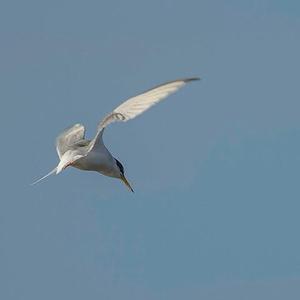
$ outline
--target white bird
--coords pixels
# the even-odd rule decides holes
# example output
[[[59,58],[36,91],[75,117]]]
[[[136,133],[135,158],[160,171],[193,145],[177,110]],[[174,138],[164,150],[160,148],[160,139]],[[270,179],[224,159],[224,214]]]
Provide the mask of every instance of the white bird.
[[[176,91],[187,83],[192,81],[199,80],[199,78],[186,78],[165,83],[155,87],[125,101],[105,117],[98,125],[95,137],[91,140],[85,139],[85,127],[81,124],[76,124],[63,131],[56,139],[56,149],[60,160],[57,166],[50,172],[31,184],[35,184],[54,173],[58,174],[65,169],[70,166],[83,170],[96,171],[104,175],[120,179],[133,193],[133,189],[125,177],[123,165],[115,158],[112,155],[105,146],[102,138],[104,130],[110,123],[120,121],[125,122],[136,117],[144,112],[152,106]]]

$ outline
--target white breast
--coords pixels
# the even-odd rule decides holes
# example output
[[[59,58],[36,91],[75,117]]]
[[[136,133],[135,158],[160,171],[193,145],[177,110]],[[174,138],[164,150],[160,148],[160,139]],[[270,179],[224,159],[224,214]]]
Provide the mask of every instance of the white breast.
[[[106,148],[105,146],[101,147],[98,147],[89,152],[86,156],[80,159],[75,162],[74,167],[83,170],[96,171],[101,173],[107,176],[115,177],[115,161],[113,157],[110,153]]]

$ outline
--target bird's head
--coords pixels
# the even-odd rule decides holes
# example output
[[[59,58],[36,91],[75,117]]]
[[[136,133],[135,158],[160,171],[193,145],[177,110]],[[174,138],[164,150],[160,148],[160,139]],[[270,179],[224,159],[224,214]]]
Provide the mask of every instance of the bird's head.
[[[122,181],[128,188],[131,192],[135,192],[134,191],[129,183],[126,178],[124,174],[124,168],[120,161],[116,159],[115,158],[116,165],[119,172],[119,177]]]

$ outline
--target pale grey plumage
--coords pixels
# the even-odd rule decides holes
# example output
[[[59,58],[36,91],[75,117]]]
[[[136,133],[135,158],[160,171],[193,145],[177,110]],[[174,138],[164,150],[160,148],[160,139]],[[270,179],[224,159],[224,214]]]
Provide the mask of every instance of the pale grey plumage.
[[[76,124],[63,131],[56,139],[56,148],[60,161],[57,167],[48,174],[35,182],[36,183],[55,172],[59,173],[68,166],[72,166],[84,170],[90,170],[97,171],[107,176],[119,178],[133,191],[128,182],[124,176],[124,169],[120,162],[115,159],[110,153],[105,146],[102,139],[102,135],[105,128],[110,124],[114,122],[121,121],[125,122],[136,117],[144,112],[154,105],[162,100],[182,87],[188,82],[200,79],[198,78],[188,78],[168,82],[155,87],[125,101],[105,117],[98,125],[95,137],[91,140],[85,140],[85,127],[81,124]]]
[[[61,158],[64,153],[68,150],[70,146],[75,144],[75,143],[80,141],[84,139],[85,133],[85,129],[83,125],[81,124],[76,124],[74,125],[69,127],[59,134],[59,135],[56,139],[56,148],[59,158]]]

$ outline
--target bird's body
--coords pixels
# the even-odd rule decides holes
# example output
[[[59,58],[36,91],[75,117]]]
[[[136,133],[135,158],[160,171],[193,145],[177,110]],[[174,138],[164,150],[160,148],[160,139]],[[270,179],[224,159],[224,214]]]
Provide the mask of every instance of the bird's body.
[[[85,139],[85,127],[81,124],[76,124],[63,131],[56,139],[56,149],[61,162],[49,173],[35,182],[34,184],[54,173],[58,174],[66,168],[71,166],[81,170],[96,171],[104,175],[121,179],[132,192],[133,190],[124,175],[124,168],[120,162],[115,158],[112,155],[105,146],[103,140],[103,132],[108,124],[118,121],[126,121],[135,117],[142,113],[155,104],[177,90],[188,82],[199,79],[197,78],[190,78],[186,79],[172,81],[158,86],[139,95],[129,99],[116,108],[114,111],[109,114],[99,123],[95,137],[91,140]]]
[[[115,159],[105,146],[101,138],[101,142],[98,143],[97,147],[88,152],[88,146],[83,146],[82,152],[87,152],[87,155],[80,158],[73,163],[72,166],[81,170],[92,171],[96,171],[106,176],[114,177],[115,164]],[[90,143],[90,140],[84,140],[84,142]],[[75,153],[79,150],[74,148]],[[74,152],[71,154],[74,155]]]

